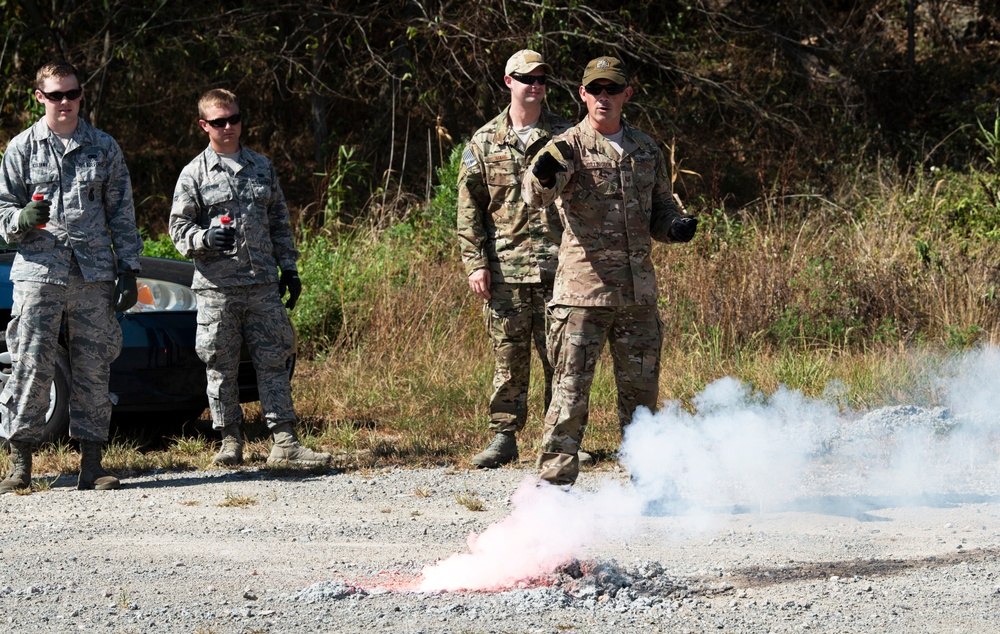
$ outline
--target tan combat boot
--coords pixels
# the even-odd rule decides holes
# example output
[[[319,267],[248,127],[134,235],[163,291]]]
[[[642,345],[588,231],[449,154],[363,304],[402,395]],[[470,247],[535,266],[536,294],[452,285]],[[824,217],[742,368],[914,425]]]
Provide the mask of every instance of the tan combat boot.
[[[101,464],[103,447],[104,443],[92,441],[80,441],[81,455],[81,465],[78,483],[78,490],[115,490],[121,487],[120,480],[112,474],[104,470]]]
[[[239,424],[233,424],[223,428],[222,433],[222,444],[219,452],[213,457],[212,462],[215,465],[226,466],[235,466],[243,464],[243,438]]]
[[[33,448],[31,444],[17,441],[12,441],[10,445],[12,467],[10,475],[0,483],[0,494],[8,493],[16,489],[28,488],[31,484],[32,458],[32,452]]]
[[[273,445],[266,463],[272,465],[304,468],[325,466],[329,464],[331,458],[330,454],[315,452],[301,445],[298,440],[291,423],[283,423],[273,429]]]
[[[480,468],[496,468],[517,460],[519,456],[516,440],[513,432],[498,432],[484,450],[472,458],[472,464]]]

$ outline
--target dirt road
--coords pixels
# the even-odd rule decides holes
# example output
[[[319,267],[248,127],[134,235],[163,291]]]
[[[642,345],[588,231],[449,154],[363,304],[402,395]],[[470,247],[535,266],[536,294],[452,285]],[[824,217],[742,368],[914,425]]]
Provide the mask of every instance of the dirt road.
[[[49,491],[0,497],[0,562],[0,621],[12,632],[176,632],[181,633],[398,632],[1000,632],[1000,495],[981,482],[901,500],[856,490],[838,494],[799,495],[782,502],[722,506],[684,514],[656,515],[634,505],[628,479],[618,467],[586,471],[572,492],[535,487],[526,463],[521,468],[486,471],[435,469],[281,477],[255,470],[155,474],[131,480],[118,492],[81,492],[63,477]],[[436,563],[461,554],[444,576],[458,583],[494,583],[512,570],[528,577],[483,591],[418,591]],[[568,552],[576,563],[545,570],[549,554],[564,559]],[[470,532],[482,535],[472,551],[466,541]]]

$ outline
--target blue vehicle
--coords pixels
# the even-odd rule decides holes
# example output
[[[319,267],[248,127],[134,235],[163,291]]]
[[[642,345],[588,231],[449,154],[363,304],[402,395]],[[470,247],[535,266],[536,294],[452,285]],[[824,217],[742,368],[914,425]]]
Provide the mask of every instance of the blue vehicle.
[[[191,289],[194,267],[189,261],[141,257],[142,273],[138,280],[139,300],[135,307],[117,315],[123,334],[123,351],[112,365],[109,390],[115,403],[114,415],[141,415],[161,421],[175,420],[179,423],[197,418],[207,407],[205,366],[195,352],[196,312],[196,296]],[[58,356],[55,378],[50,393],[50,407],[46,417],[45,440],[56,440],[68,434],[68,410],[70,375],[68,358],[65,353]],[[5,330],[11,316],[13,283],[8,278],[16,250],[0,243],[0,324]],[[241,402],[251,402],[259,399],[255,372],[248,351],[244,348],[240,365],[238,379]],[[0,384],[5,383],[11,372],[11,360],[4,337],[0,335]],[[295,354],[289,360],[289,374],[294,371]]]

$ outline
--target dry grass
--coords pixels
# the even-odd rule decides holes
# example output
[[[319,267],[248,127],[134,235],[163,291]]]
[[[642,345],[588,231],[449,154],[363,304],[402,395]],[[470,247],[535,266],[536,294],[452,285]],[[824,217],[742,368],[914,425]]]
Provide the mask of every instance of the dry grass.
[[[258,504],[255,497],[247,495],[240,495],[227,490],[225,494],[225,498],[223,502],[216,505],[220,507],[235,508],[244,508]]]
[[[946,352],[977,342],[1000,341],[997,302],[989,298],[997,277],[993,262],[1000,260],[996,242],[973,235],[951,241],[953,229],[934,229],[932,224],[948,205],[939,183],[861,169],[845,178],[845,188],[829,199],[813,195],[768,198],[735,214],[702,208],[700,235],[689,245],[655,245],[664,329],[660,398],[689,405],[693,396],[715,379],[730,375],[767,394],[783,385],[816,398],[829,396],[828,386],[837,385],[836,400],[843,409],[861,409],[899,402],[929,403],[935,398],[927,379]],[[344,320],[360,327],[320,359],[301,362],[295,386],[297,404],[326,446],[365,456],[374,464],[454,464],[462,468],[488,438],[486,404],[491,391],[492,359],[477,300],[470,297],[458,259],[444,264],[416,259],[404,282],[386,279],[366,287],[364,317]],[[585,448],[603,458],[612,456],[620,441],[611,363],[606,350],[597,367]],[[528,425],[519,438],[522,456],[537,454],[542,425],[540,365],[534,360]]]
[[[458,504],[474,512],[480,512],[486,509],[485,503],[477,496],[469,492],[463,492],[465,493],[455,494],[455,499]]]

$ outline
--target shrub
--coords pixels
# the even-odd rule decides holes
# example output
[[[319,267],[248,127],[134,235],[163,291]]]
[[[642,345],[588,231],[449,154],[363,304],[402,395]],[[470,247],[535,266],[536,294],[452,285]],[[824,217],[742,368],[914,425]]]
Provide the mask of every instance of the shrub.
[[[154,239],[147,236],[145,230],[142,230],[144,244],[143,251],[144,256],[183,260],[187,260],[177,250],[169,235],[165,234],[160,234]]]

